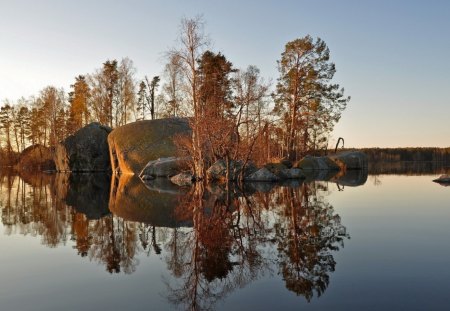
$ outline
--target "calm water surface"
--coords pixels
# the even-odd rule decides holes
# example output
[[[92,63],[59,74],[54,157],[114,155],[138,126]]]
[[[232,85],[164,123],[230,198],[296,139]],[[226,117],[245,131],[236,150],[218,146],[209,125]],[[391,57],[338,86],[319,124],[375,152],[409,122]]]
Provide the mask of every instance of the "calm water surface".
[[[450,296],[450,189],[430,181],[444,171],[433,168],[403,170],[397,167],[389,171],[374,171],[377,175],[355,172],[342,177],[314,176],[307,182],[275,185],[263,184],[248,185],[243,189],[216,187],[179,190],[163,180],[144,185],[136,178],[111,179],[103,175],[37,175],[21,176],[4,173],[0,174],[0,310],[164,310],[168,309],[221,310],[322,310],[326,309],[351,310],[440,310],[448,308]]]

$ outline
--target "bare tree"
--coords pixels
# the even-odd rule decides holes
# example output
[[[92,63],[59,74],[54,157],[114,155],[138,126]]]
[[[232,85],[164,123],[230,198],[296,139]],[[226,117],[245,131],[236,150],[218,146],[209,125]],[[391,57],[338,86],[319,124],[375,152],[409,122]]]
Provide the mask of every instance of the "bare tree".
[[[179,59],[180,63],[180,67],[187,84],[187,93],[189,97],[189,102],[193,115],[191,119],[192,133],[192,147],[193,153],[192,155],[194,167],[194,173],[198,179],[204,178],[205,172],[204,156],[202,152],[200,119],[201,117],[201,109],[199,101],[199,94],[198,65],[197,61],[209,43],[209,39],[204,32],[204,25],[205,23],[201,15],[191,19],[183,18],[180,25],[179,42],[179,47],[173,49],[168,52],[169,59],[175,57]]]
[[[175,117],[180,116],[184,114],[183,109],[183,100],[182,89],[184,81],[183,80],[181,61],[177,54],[172,54],[169,58],[168,62],[165,67],[163,75],[166,81],[162,86],[161,100],[162,104],[162,112],[164,116],[169,117]]]

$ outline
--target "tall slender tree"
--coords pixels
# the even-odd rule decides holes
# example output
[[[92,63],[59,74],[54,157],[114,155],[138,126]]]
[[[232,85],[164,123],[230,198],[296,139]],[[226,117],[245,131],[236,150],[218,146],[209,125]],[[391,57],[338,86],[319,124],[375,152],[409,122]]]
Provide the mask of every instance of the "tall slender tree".
[[[6,140],[6,149],[8,156],[10,162],[13,150],[11,140],[12,131],[13,123],[13,106],[8,102],[10,101],[5,101],[3,107],[1,107],[0,112],[0,127],[3,131],[4,136],[5,134]]]
[[[177,54],[175,54],[170,56],[168,62],[165,67],[164,72],[165,82],[162,86],[161,101],[163,104],[162,110],[164,116],[173,117],[179,116],[183,114],[183,98],[182,91],[184,82],[183,79],[183,74],[182,70],[181,61]]]
[[[88,104],[90,97],[90,89],[86,80],[85,76],[80,75],[75,78],[75,83],[71,86],[72,90],[69,94],[69,118],[67,127],[70,134],[74,132],[82,127],[88,123],[89,119],[89,115]]]
[[[147,97],[147,85],[145,81],[141,81],[139,85],[139,89],[137,95],[137,109],[140,114],[142,120],[146,119],[145,118],[145,114]]]
[[[287,141],[286,151],[289,158],[295,159],[298,153],[303,154],[317,147],[312,142],[312,132],[323,136],[330,132],[340,116],[350,98],[344,96],[344,90],[340,88],[338,84],[332,84],[331,81],[336,71],[335,66],[330,60],[330,52],[324,41],[319,38],[314,40],[310,35],[287,43],[278,63],[278,67],[280,75],[274,96],[275,100],[275,110],[284,122]]]
[[[194,173],[199,180],[205,176],[205,169],[204,156],[202,151],[201,130],[201,108],[199,98],[198,66],[197,61],[209,43],[208,37],[204,34],[204,19],[200,16],[190,19],[182,19],[180,27],[179,42],[180,46],[168,52],[169,59],[175,57],[179,59],[181,69],[187,85],[187,93],[189,97],[189,103],[193,115],[191,119],[192,135],[192,153]]]
[[[136,84],[134,76],[136,70],[131,59],[127,58],[123,58],[120,62],[117,70],[118,74],[117,89],[117,100],[114,109],[115,121],[114,119],[115,126],[119,126],[128,123],[129,120],[136,107],[135,108],[136,102]]]

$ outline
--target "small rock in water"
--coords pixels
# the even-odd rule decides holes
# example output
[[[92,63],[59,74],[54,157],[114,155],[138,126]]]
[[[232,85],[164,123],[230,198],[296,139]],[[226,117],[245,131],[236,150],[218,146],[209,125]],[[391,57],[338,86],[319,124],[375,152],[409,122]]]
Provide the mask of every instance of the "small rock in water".
[[[433,180],[434,182],[441,183],[450,183],[450,175],[445,174],[443,175],[442,175],[438,178]]]

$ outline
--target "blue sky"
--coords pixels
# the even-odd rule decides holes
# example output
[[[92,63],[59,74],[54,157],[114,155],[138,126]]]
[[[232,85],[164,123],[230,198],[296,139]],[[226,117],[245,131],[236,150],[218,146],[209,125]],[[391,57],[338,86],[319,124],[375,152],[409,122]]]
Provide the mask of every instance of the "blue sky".
[[[222,52],[238,69],[253,65],[260,67],[262,76],[275,82],[277,77],[276,63],[286,42],[309,34],[323,39],[328,45],[337,68],[335,81],[343,86],[352,98],[333,134],[335,138],[343,136],[348,147],[365,147],[450,146],[450,1],[243,1],[92,1],[0,0],[0,99],[8,98],[14,100],[36,94],[46,85],[54,85],[68,90],[76,75],[90,73],[107,59],[127,57],[131,58],[138,70],[137,77],[159,75],[163,67],[163,52],[174,45],[180,19],[202,14],[207,22],[206,29],[212,40],[214,50]]]

